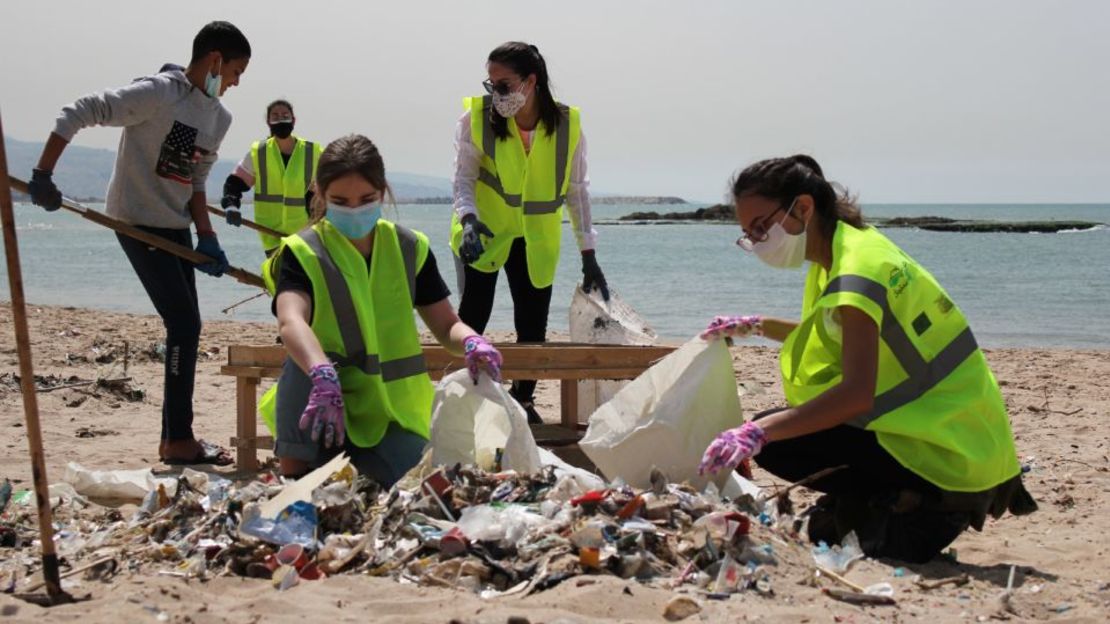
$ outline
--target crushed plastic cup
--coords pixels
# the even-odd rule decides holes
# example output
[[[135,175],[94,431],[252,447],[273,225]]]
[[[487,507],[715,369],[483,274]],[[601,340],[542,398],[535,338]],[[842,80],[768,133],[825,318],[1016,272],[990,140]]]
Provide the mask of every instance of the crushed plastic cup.
[[[308,558],[303,545],[294,543],[284,546],[275,553],[275,559],[279,565],[287,565],[292,566],[299,571],[302,568],[307,564]]]
[[[746,567],[740,564],[731,557],[727,553],[721,563],[719,571],[712,590],[715,593],[724,594],[736,592],[740,590],[742,582],[745,576]]]
[[[440,552],[447,556],[456,556],[465,553],[469,547],[469,542],[463,531],[456,526],[451,529],[440,538],[439,547]]]
[[[286,590],[296,585],[299,580],[299,575],[294,567],[286,565],[282,565],[275,569],[271,578],[272,583],[275,588],[280,591]]]
[[[890,583],[884,582],[880,582],[866,587],[863,593],[870,595],[888,597],[893,597],[894,593],[894,588]]]
[[[854,561],[863,558],[864,554],[859,544],[858,538],[854,531],[847,534],[843,539],[841,545],[830,547],[824,543],[820,544],[811,551],[816,564],[829,570],[839,573],[846,572]]]

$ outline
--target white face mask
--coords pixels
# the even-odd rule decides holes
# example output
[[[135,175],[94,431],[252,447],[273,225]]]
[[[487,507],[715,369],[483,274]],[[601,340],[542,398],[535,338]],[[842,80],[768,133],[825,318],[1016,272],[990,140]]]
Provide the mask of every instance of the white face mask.
[[[496,93],[492,94],[492,103],[497,113],[504,118],[509,118],[515,116],[523,107],[528,99],[524,92],[525,84],[521,83],[520,87],[515,91],[511,93],[503,95]]]
[[[782,224],[791,213],[796,202],[795,198],[782,221],[776,222],[767,231],[767,240],[752,244],[752,250],[762,261],[770,266],[778,268],[799,268],[805,260],[806,240],[806,231],[805,227],[800,234],[792,234],[786,231]]]

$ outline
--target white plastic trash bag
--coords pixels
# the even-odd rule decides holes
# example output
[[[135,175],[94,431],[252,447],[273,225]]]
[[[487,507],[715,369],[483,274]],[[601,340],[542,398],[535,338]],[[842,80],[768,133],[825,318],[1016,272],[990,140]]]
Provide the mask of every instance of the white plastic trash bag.
[[[157,490],[159,485],[163,485],[170,496],[176,492],[177,482],[175,478],[156,478],[150,468],[129,470],[90,470],[75,462],[70,462],[67,466],[62,480],[72,485],[74,490],[79,494],[90,497],[108,499],[141,500],[150,492]]]
[[[593,344],[650,346],[656,343],[657,337],[650,325],[614,291],[610,290],[610,300],[606,303],[596,289],[588,295],[580,286],[575,289],[569,311],[570,341]],[[577,421],[585,422],[596,409],[617,394],[628,382],[613,380],[579,380],[578,385]]]
[[[482,373],[476,386],[465,369],[445,376],[437,386],[433,406],[430,443],[432,450],[432,462],[436,465],[461,463],[474,464],[485,470],[493,470],[498,450],[503,449],[501,467],[524,473],[537,472],[541,466],[538,448],[527,422],[527,417],[522,407],[510,397],[503,387]]]
[[[610,299],[607,303],[596,290],[587,295],[579,285],[575,290],[569,310],[569,328],[572,341],[594,344],[629,345],[654,345],[657,339],[655,332],[641,316],[620,298],[617,292],[610,290]]]
[[[660,468],[673,482],[687,480],[697,488],[702,489],[709,480],[698,475],[697,468],[705,449],[719,432],[742,424],[741,408],[730,354],[724,340],[708,342],[695,338],[650,368],[626,386],[591,416],[588,429],[579,446],[608,479],[621,478],[634,487],[647,488],[652,467]],[[721,473],[715,480],[724,484],[727,475]]]

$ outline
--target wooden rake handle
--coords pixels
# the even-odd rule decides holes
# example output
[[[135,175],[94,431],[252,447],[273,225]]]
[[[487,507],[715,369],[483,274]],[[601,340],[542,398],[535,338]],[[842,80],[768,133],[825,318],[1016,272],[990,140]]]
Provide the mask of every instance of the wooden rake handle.
[[[61,207],[77,214],[88,220],[145,243],[149,245],[198,265],[206,264],[212,262],[212,258],[186,246],[178,244],[92,209],[88,208],[73,200],[63,197]],[[224,272],[244,284],[265,289],[265,284],[260,276],[244,269],[232,266]],[[26,194],[30,194],[28,183],[9,175],[12,188]]]

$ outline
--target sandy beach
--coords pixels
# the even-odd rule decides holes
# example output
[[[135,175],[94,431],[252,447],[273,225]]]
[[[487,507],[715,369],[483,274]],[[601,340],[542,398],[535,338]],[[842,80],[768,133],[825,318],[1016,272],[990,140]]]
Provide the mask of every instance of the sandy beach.
[[[1110,375],[1110,351],[1026,349],[989,349],[988,355],[1009,407],[1020,458],[1028,470],[1025,483],[1040,505],[1039,512],[1023,518],[1008,516],[988,522],[983,533],[967,532],[953,544],[957,561],[938,560],[922,566],[866,560],[853,567],[849,576],[860,584],[889,581],[897,591],[897,607],[858,607],[832,601],[796,575],[773,575],[774,596],[740,593],[725,601],[703,601],[703,610],[686,621],[862,622],[867,621],[985,621],[989,618],[1103,623],[1110,615],[1110,570],[1105,532],[1110,505]],[[202,582],[153,575],[146,570],[122,572],[107,582],[80,580],[67,585],[74,594],[92,594],[89,602],[46,609],[0,594],[0,621],[173,622],[274,622],[303,620],[417,622],[504,622],[513,615],[532,622],[660,622],[663,606],[675,593],[608,576],[584,576],[532,596],[485,601],[464,592],[404,585],[385,579],[351,575],[300,585],[280,594],[264,581],[231,577]],[[41,393],[39,400],[49,475],[58,482],[70,460],[94,469],[154,468],[158,473],[174,474],[158,462],[157,441],[163,369],[156,352],[164,331],[157,317],[82,309],[31,305],[29,309],[36,375],[64,378],[119,377],[124,343],[130,348],[128,373],[145,396],[140,400],[86,387]],[[270,324],[218,321],[205,324],[196,384],[194,428],[199,436],[224,445],[234,433],[234,380],[218,374],[229,344],[272,344],[277,330]],[[20,391],[12,375],[19,373],[8,304],[0,313],[0,445],[0,478],[10,478],[17,490],[32,487]],[[781,403],[775,348],[735,347],[734,360],[746,415]],[[558,388],[550,382],[541,384],[538,408],[549,421],[558,419]],[[969,574],[970,584],[927,591],[914,586],[913,576],[937,579]],[[999,613],[999,601],[1012,566],[1016,566],[1011,613]],[[756,470],[755,482],[769,486],[771,477]]]

